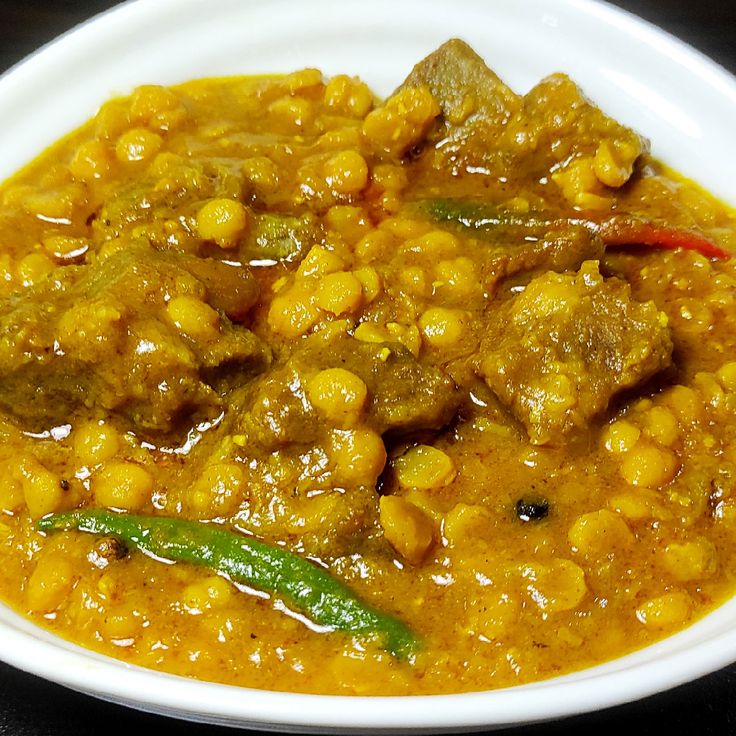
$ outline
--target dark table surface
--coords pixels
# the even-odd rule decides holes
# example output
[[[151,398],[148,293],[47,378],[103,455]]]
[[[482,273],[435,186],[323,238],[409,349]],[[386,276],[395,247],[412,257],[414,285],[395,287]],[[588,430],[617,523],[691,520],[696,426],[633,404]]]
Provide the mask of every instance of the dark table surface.
[[[83,696],[0,664],[0,736],[97,736],[101,733],[149,734],[154,733],[176,736],[226,736],[231,730],[179,722],[124,709]],[[735,665],[695,682],[640,702],[558,722],[515,730],[533,736],[585,736],[612,727],[618,734],[666,734],[670,736],[723,736],[736,733],[736,669]],[[614,4],[638,14],[685,40],[736,73],[736,0],[614,0]],[[116,4],[113,0],[0,0],[0,72],[32,51],[79,22]]]

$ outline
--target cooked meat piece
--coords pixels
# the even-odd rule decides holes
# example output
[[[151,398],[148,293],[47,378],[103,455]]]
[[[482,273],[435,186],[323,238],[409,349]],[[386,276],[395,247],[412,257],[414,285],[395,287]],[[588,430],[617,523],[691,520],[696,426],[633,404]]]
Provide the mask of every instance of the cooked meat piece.
[[[314,443],[328,428],[315,415],[306,396],[306,383],[311,376],[324,369],[338,367],[350,371],[362,379],[368,389],[368,401],[363,422],[380,433],[400,434],[423,430],[439,429],[449,422],[461,402],[462,394],[451,379],[438,368],[420,363],[399,343],[364,343],[347,336],[327,343],[318,335],[304,342],[304,347],[298,351],[282,366],[271,371],[260,380],[249,411],[242,421],[242,431],[250,441],[270,450],[292,443]]]
[[[427,85],[442,111],[442,124],[432,137],[437,146],[435,154],[441,163],[467,165],[474,156],[474,144],[485,149],[485,156],[499,156],[499,147],[488,148],[488,144],[498,138],[511,117],[521,108],[521,98],[505,85],[501,80],[466,43],[458,39],[452,39],[444,44],[414,67],[401,87]]]
[[[124,416],[134,428],[145,432],[165,432],[173,429],[179,420],[193,414],[210,415],[219,411],[218,385],[233,371],[240,375],[268,364],[269,350],[248,330],[229,321],[227,314],[241,319],[257,299],[257,286],[247,270],[231,268],[220,262],[156,252],[144,245],[132,245],[88,266],[68,267],[36,288],[0,303],[0,405],[20,417],[30,429],[44,428],[67,419],[82,406],[99,406]],[[167,302],[178,295],[196,296],[188,305],[202,304],[205,318],[214,319],[215,327],[198,329],[197,324],[176,324],[176,316],[167,312]],[[221,312],[218,317],[204,302]]]
[[[652,302],[640,303],[632,300],[628,283],[615,279],[602,279],[595,261],[587,261],[577,274],[548,273],[531,281],[522,293],[505,303],[489,323],[481,348],[480,373],[499,398],[525,426],[533,444],[559,443],[567,433],[586,427],[590,419],[604,410],[613,396],[646,380],[671,363],[672,345],[666,317]]]
[[[468,172],[487,174],[493,179],[515,180],[521,178],[533,181],[579,157],[593,158],[603,140],[607,144],[598,169],[606,184],[619,186],[618,178],[627,179],[634,161],[647,147],[646,140],[606,115],[586,98],[578,87],[566,75],[558,74],[546,78],[523,97],[513,93],[467,44],[455,39],[444,44],[414,67],[402,86],[427,85],[443,111],[441,121],[429,135],[431,145],[425,149],[432,169],[445,171],[455,176]],[[613,173],[610,169],[619,167],[624,173]]]

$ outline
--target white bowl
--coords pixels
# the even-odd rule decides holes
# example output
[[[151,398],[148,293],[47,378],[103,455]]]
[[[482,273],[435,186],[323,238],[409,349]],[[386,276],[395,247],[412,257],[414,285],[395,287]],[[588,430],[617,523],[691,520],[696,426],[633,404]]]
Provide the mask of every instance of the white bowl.
[[[549,72],[565,70],[608,112],[651,138],[655,154],[736,206],[736,181],[730,164],[736,161],[736,80],[713,62],[666,34],[628,14],[592,0],[404,0],[313,0],[141,0],[122,6],[65,35],[0,78],[0,117],[4,144],[0,156],[0,181],[37,155],[43,148],[90,117],[101,102],[142,82],[172,83],[203,76],[282,71],[313,65],[328,73],[357,73],[380,93],[388,93],[420,58],[452,35],[464,38],[517,90],[524,91]],[[684,631],[646,649],[595,668],[530,685],[473,694],[403,697],[329,697],[258,691],[189,680],[130,666],[63,642],[0,605],[0,657],[12,665],[83,692],[141,709],[193,720],[277,730],[352,731],[475,730],[549,719],[602,708],[637,699],[699,677],[736,660],[736,598]]]

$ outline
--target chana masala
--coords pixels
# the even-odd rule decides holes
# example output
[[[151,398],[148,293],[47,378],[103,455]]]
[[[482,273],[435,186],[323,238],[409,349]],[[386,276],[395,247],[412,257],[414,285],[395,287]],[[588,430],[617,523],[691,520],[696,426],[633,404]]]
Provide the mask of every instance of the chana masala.
[[[607,116],[566,76],[555,73],[521,96],[507,87],[466,44],[453,39],[419,63],[389,99],[380,102],[360,79],[308,69],[286,75],[199,80],[173,87],[145,86],[104,104],[92,120],[41,155],[0,189],[0,592],[9,605],[60,636],[127,662],[200,679],[268,689],[339,694],[418,694],[484,690],[537,680],[611,660],[681,629],[731,596],[736,588],[736,273],[736,218],[729,208],[652,157],[646,139]]]

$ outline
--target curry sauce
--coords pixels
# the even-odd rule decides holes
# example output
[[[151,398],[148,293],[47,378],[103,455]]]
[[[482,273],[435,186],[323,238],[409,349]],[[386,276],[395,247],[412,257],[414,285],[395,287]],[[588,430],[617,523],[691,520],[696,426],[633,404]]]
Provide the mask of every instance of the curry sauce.
[[[650,156],[647,140],[601,112],[564,74],[552,75],[523,96],[512,91],[461,41],[450,41],[417,65],[393,95],[381,102],[360,79],[308,69],[283,76],[207,79],[172,87],[146,86],[104,104],[90,122],[48,150],[0,189],[0,592],[8,604],[64,638],[131,663],[205,680],[276,690],[348,694],[421,694],[484,690],[543,679],[610,660],[682,629],[734,594],[736,561],[736,278],[736,217],[727,207]],[[216,566],[145,554],[124,535],[71,528],[51,532],[50,516],[73,511],[184,521],[268,546],[270,560],[312,564],[341,594],[410,629],[418,644],[409,656],[398,656],[374,632],[322,622],[294,591],[299,579],[280,589]]]

